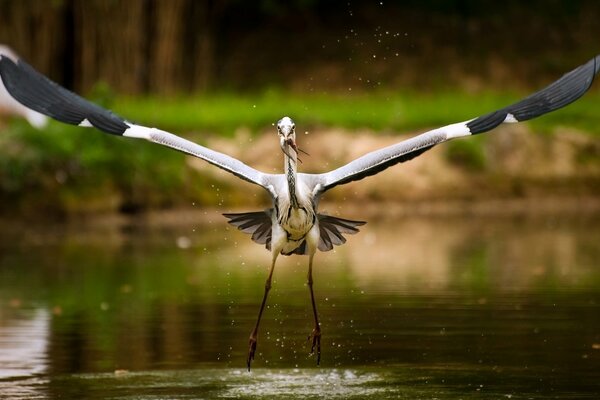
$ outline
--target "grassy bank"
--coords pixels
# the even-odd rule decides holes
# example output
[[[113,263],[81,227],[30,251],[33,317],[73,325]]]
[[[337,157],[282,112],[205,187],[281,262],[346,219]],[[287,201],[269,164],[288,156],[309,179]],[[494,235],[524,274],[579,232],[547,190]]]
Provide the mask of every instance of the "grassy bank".
[[[37,131],[22,121],[15,120],[4,126],[0,138],[0,211],[30,213],[82,212],[114,210],[132,211],[142,209],[170,208],[190,204],[239,204],[245,196],[234,195],[236,187],[188,165],[184,156],[155,145],[102,134],[94,130],[68,126],[53,122],[43,131]],[[523,95],[517,94],[443,92],[434,94],[389,94],[385,93],[293,95],[278,91],[270,91],[256,96],[225,94],[198,97],[142,98],[95,96],[97,100],[131,120],[165,129],[202,143],[218,137],[232,137],[241,126],[255,136],[271,129],[271,124],[285,114],[296,119],[299,132],[312,132],[337,127],[350,131],[365,128],[385,134],[408,133],[467,119],[511,103]],[[529,123],[535,132],[550,132],[559,125],[584,131],[595,138],[600,136],[600,93],[594,92],[572,106]],[[445,154],[449,162],[464,167],[465,179],[486,169],[488,161],[484,147],[487,136],[446,144]],[[598,154],[592,149],[588,157],[597,158]]]
[[[221,94],[217,95],[179,98],[148,97],[142,98],[116,98],[112,107],[122,115],[134,120],[180,132],[191,131],[210,132],[229,136],[239,127],[246,127],[256,131],[270,125],[282,116],[288,115],[295,119],[300,130],[323,126],[334,126],[348,129],[367,128],[377,131],[389,130],[399,132],[442,125],[472,118],[507,105],[519,100],[528,93],[479,93],[475,94],[453,91],[445,91],[425,94],[413,93],[367,93],[355,94],[349,89],[348,94],[322,94],[299,95],[276,91],[268,91],[258,95]],[[532,122],[537,130],[549,130],[557,125],[566,125],[600,135],[600,115],[597,111],[600,104],[600,91],[588,94],[576,104]]]

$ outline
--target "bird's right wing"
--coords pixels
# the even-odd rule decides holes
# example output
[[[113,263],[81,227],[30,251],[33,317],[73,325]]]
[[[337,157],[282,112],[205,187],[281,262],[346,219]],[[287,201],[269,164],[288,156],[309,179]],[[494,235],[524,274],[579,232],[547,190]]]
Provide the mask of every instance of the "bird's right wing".
[[[356,159],[341,167],[327,173],[308,176],[314,188],[316,196],[338,185],[359,180],[377,173],[397,164],[413,159],[438,144],[455,138],[477,134],[489,131],[503,123],[513,123],[525,121],[553,111],[568,105],[582,96],[590,87],[596,74],[600,71],[600,55],[568,73],[545,88],[514,104],[470,120],[445,126],[425,133],[393,145],[374,151]]]
[[[39,129],[43,128],[47,125],[48,119],[46,116],[39,113],[26,107],[13,98],[7,91],[0,78],[0,112],[22,116],[33,126]],[[9,47],[0,44],[0,55],[16,61],[18,58],[16,54]]]
[[[88,101],[54,82],[38,72],[32,67],[20,59],[14,61],[10,58],[0,54],[0,76],[7,90],[11,96],[25,106],[40,113],[62,122],[83,127],[94,127],[106,133],[127,137],[144,139],[202,159],[244,180],[261,186],[270,191],[269,174],[263,173],[232,157],[197,144],[168,132],[159,129],[147,127],[129,122],[114,113]]]

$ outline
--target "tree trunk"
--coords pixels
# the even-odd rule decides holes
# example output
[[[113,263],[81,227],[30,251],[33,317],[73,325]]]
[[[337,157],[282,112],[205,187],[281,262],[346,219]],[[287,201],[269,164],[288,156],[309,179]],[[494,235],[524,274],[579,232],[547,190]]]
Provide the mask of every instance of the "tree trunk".
[[[150,43],[150,76],[149,85],[151,91],[166,94],[176,92],[190,85],[182,77],[183,70],[182,66],[185,56],[183,52],[184,33],[186,4],[186,0],[172,0],[168,2],[158,1],[154,2],[154,25],[155,29],[153,37]]]

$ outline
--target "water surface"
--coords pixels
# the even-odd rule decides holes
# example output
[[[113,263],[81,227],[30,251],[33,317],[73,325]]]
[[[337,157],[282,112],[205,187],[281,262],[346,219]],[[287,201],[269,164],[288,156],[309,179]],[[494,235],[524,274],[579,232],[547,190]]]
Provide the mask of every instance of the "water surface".
[[[244,370],[248,339],[262,295],[269,254],[241,233],[227,227],[219,216],[212,214],[202,220],[179,224],[121,221],[117,223],[4,227],[0,232],[0,398],[89,398],[93,399],[226,398],[327,398],[486,399],[599,398],[600,386],[600,219],[595,215],[518,217],[408,218],[385,222],[375,217],[347,245],[316,256],[315,287],[323,331],[323,351],[321,367],[309,353],[307,338],[312,329],[312,317],[306,281],[306,257],[282,258],[275,271],[274,284],[260,332],[257,356],[251,373]]]

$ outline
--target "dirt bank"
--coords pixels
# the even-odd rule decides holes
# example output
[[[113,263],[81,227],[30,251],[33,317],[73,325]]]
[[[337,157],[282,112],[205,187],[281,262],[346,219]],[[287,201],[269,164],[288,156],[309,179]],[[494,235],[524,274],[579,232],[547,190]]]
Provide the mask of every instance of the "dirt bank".
[[[413,160],[393,167],[373,177],[339,187],[327,194],[327,199],[342,202],[361,203],[366,201],[407,203],[472,200],[490,200],[524,198],[592,198],[600,196],[600,139],[576,130],[559,127],[550,133],[537,134],[524,124],[499,128],[494,134],[456,140],[440,145]],[[348,132],[340,129],[326,129],[314,132],[299,133],[298,144],[311,155],[302,157],[301,170],[308,172],[321,172],[336,168],[370,151],[393,144],[418,132],[400,136],[390,133],[378,134],[371,131]],[[233,140],[214,139],[208,145],[220,149],[263,171],[281,172],[281,154],[273,133],[269,131],[256,138],[240,129]],[[239,193],[237,179],[208,166],[200,160],[189,158],[190,167],[223,182],[232,192],[228,202],[235,205],[249,202],[247,189],[252,190],[250,184]],[[261,201],[261,196],[251,197],[250,202]]]
[[[600,199],[600,137],[591,134],[560,127],[549,133],[535,133],[529,125],[514,125],[500,128],[490,134],[456,140],[441,144],[413,160],[393,167],[375,176],[335,188],[326,194],[322,202],[332,204],[331,209],[360,209],[362,215],[366,209],[386,207],[398,214],[452,214],[468,212],[495,213],[500,209],[530,212],[534,209],[552,211],[597,210]],[[135,179],[123,189],[110,180],[112,171],[107,171],[105,181],[87,180],[85,170],[66,179],[58,180],[64,168],[60,160],[35,173],[34,177],[51,183],[25,186],[2,200],[2,215],[61,218],[67,215],[84,215],[179,210],[234,209],[264,207],[269,203],[265,192],[193,157],[182,158],[177,153],[168,153],[176,159],[162,160],[164,166],[173,169],[174,178],[184,177],[178,185],[137,185]],[[401,136],[393,132],[351,131],[339,129],[320,129],[308,132],[298,131],[298,145],[311,155],[302,157],[301,172],[322,172],[334,169],[370,151],[387,146],[419,133],[414,131]],[[282,155],[272,128],[258,135],[239,128],[232,140],[215,137],[202,143],[231,155],[262,171],[277,173],[282,171]],[[134,177],[145,169],[139,158],[133,158],[124,174]],[[161,152],[147,156],[152,160],[161,160]],[[101,171],[112,166],[100,164],[93,167]],[[6,168],[19,168],[9,163]]]

